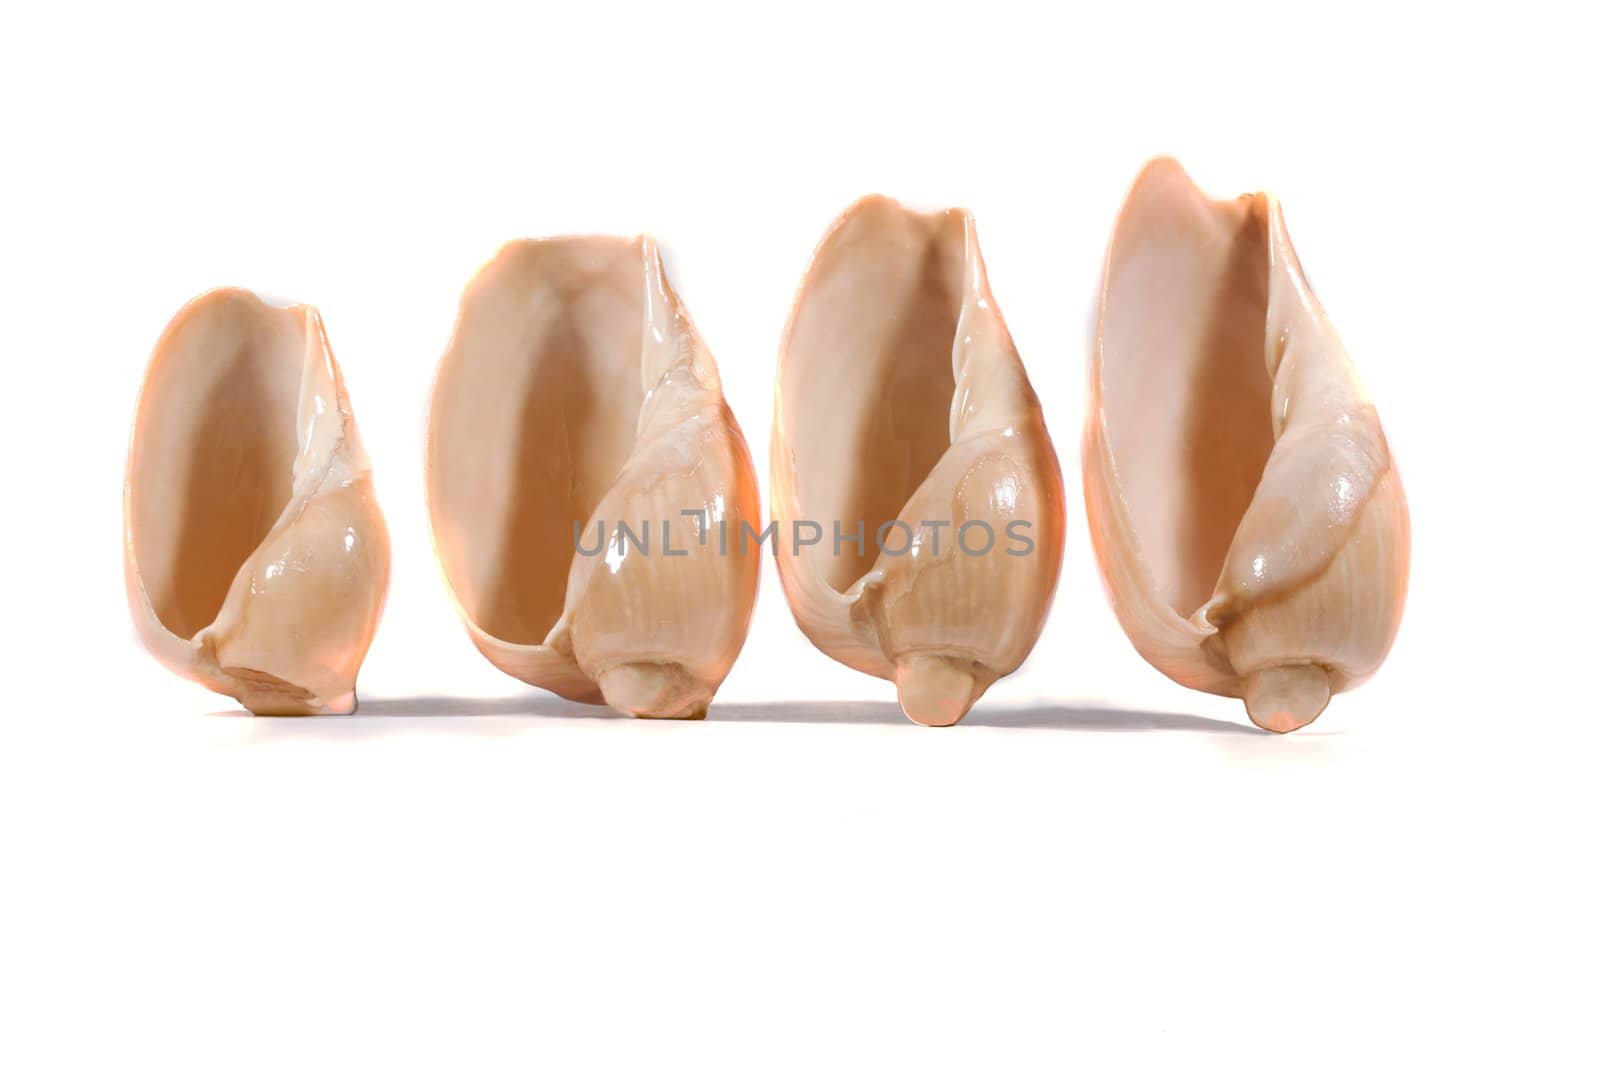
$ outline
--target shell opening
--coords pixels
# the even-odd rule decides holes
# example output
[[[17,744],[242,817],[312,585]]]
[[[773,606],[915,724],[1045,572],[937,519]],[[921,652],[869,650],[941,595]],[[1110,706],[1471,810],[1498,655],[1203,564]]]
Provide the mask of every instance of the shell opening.
[[[1193,614],[1211,598],[1236,531],[1253,497],[1274,442],[1271,414],[1272,383],[1263,352],[1268,294],[1268,261],[1264,202],[1251,196],[1220,205],[1203,196],[1176,164],[1167,160],[1150,166],[1129,194],[1108,256],[1099,361],[1104,427],[1138,546],[1162,597],[1181,617]]]
[[[434,393],[428,443],[429,494],[441,564],[462,608],[475,625],[494,638],[520,645],[540,645],[562,614],[574,547],[574,523],[585,523],[616,479],[635,442],[637,419],[644,399],[640,363],[644,311],[640,240],[586,238],[512,242],[481,271],[464,296],[454,341],[441,366]]]
[[[884,198],[870,198],[849,211],[815,254],[802,299],[794,311],[782,372],[783,419],[806,430],[790,438],[796,442],[792,458],[800,518],[820,523],[825,533],[822,543],[799,551],[834,590],[844,592],[872,567],[876,552],[832,551],[832,523],[837,521],[845,537],[862,528],[867,546],[873,545],[879,529],[896,518],[951,444],[949,421],[955,386],[952,356],[963,300],[965,229],[963,212],[915,214]]]
[[[139,404],[128,475],[129,537],[138,575],[156,617],[165,628],[186,641],[215,620],[240,569],[258,547],[290,501],[294,462],[297,452],[296,417],[306,346],[304,310],[271,307],[244,291],[220,291],[197,299],[177,317],[158,345]]]

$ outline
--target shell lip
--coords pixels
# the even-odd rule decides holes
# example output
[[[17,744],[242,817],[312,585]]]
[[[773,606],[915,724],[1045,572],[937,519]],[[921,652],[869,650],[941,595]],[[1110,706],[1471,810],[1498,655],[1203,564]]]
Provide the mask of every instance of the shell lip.
[[[658,239],[648,231],[629,236],[595,232],[515,238],[504,242],[473,272],[458,301],[457,314],[451,332],[452,340],[459,333],[468,303],[477,290],[488,281],[491,270],[506,260],[529,249],[604,242],[623,247],[633,246],[639,251],[645,282],[656,280],[670,288]],[[424,423],[422,452],[424,507],[431,517],[433,513],[432,484],[432,443],[438,431],[431,413]],[[440,360],[434,369],[428,396],[436,395],[440,380],[447,371],[447,360]],[[702,379],[699,367],[695,366],[695,376],[702,386],[722,396],[720,378]],[[437,536],[430,521],[430,533],[436,558],[438,551]],[[679,305],[674,309],[687,320],[687,312]],[[648,388],[645,400],[641,402],[641,411],[648,399]]]
[[[599,244],[613,245],[618,249],[634,248],[643,257],[657,248],[657,240],[648,232],[624,235],[595,232],[512,238],[501,243],[492,254],[474,269],[457,301],[457,314],[451,330],[452,340],[460,330],[468,304],[481,288],[490,282],[494,271],[517,257],[540,249]],[[446,365],[442,359],[435,368],[430,387],[431,396]],[[432,432],[431,418],[424,430],[424,449]]]
[[[782,336],[780,352],[786,355],[797,318],[797,312],[818,259],[841,230],[869,211],[882,210],[924,220],[933,220],[945,217],[958,217],[969,230],[974,216],[970,210],[959,206],[925,209],[914,208],[896,198],[880,193],[869,193],[858,197],[832,219],[807,259],[796,294],[790,305],[790,313]]]

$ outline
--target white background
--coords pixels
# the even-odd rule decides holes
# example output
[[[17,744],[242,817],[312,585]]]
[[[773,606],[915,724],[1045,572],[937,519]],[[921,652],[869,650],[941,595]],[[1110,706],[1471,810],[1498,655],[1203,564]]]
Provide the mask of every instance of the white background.
[[[1443,1061],[1595,1062],[1594,911],[1596,241],[1594,32],[1532,3],[1493,16],[1326,4],[1219,9],[1103,4],[1072,14],[1035,5],[748,4],[710,12],[672,4],[361,11],[272,5],[18,6],[0,26],[0,305],[5,346],[5,698],[0,711],[0,1053],[5,1062],[894,1063]],[[1069,483],[1069,545],[1052,618],[1031,660],[951,731],[902,722],[889,688],[813,651],[792,623],[769,561],[750,641],[706,723],[633,723],[543,697],[491,668],[460,630],[431,555],[421,493],[421,433],[428,387],[466,278],[508,238],[578,232],[657,233],[765,476],[775,350],[796,282],[829,220],[865,191],[975,211],[995,291],[1044,405]],[[1180,689],[1138,659],[1105,604],[1083,520],[1078,455],[1090,310],[1115,208],[1141,163],[1175,153],[1211,193],[1277,192],[1305,265],[1378,405],[1409,490],[1415,535],[1410,607],[1387,667],[1298,736],[1251,731],[1238,703]],[[223,283],[318,304],[344,369],[394,541],[394,583],[352,720],[263,721],[164,671],[136,645],[121,589],[119,485],[134,397],[152,343],[183,301]]]

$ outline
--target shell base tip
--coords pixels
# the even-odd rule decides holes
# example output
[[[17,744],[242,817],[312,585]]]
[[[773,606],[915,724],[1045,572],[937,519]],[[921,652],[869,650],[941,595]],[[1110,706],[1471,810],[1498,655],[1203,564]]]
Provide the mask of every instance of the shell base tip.
[[[976,676],[973,663],[938,655],[912,655],[896,662],[895,679],[900,704],[906,716],[914,722],[928,726],[950,726],[959,723],[986,688]]]
[[[1322,667],[1314,664],[1291,664],[1265,668],[1245,677],[1243,687],[1243,697],[1250,720],[1263,729],[1280,734],[1292,732],[1312,723],[1328,705],[1332,695],[1328,674]]]
[[[696,720],[705,719],[712,691],[678,664],[641,662],[621,664],[601,672],[597,681],[606,703],[616,710],[635,718]]]

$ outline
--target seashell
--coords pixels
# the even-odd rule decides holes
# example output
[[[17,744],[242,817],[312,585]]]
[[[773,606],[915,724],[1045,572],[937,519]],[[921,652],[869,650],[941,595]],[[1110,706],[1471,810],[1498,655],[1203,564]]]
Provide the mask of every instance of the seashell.
[[[815,252],[795,302],[780,354],[772,448],[772,510],[781,536],[793,539],[775,553],[783,587],[798,626],[821,651],[852,668],[894,681],[904,713],[926,726],[956,724],[994,681],[1020,667],[1041,631],[1060,570],[1065,528],[1061,472],[1039,405],[989,287],[972,216],[962,209],[920,214],[876,195],[858,201],[834,223]]]
[[[124,559],[128,597],[136,629],[147,648],[168,668],[265,715],[346,714],[356,709],[355,679],[378,624],[388,584],[389,543],[348,396],[316,310],[308,306],[270,306],[248,291],[221,288],[200,296],[181,309],[155,346],[137,404],[124,489]]]
[[[1314,720],[1332,697],[1376,672],[1396,635],[1406,593],[1410,539],[1406,500],[1377,415],[1296,257],[1277,200],[1263,193],[1220,202],[1208,199],[1174,160],[1158,158],[1141,172],[1121,209],[1106,258],[1084,446],[1084,482],[1093,544],[1118,619],[1142,657],[1188,688],[1243,698],[1252,722],[1274,732],[1292,731]]]
[[[638,717],[701,718],[746,638],[758,584],[759,551],[742,551],[730,531],[757,520],[759,500],[750,452],[722,393],[717,367],[667,278],[653,238],[582,237],[511,242],[478,274],[465,290],[455,331],[439,367],[432,397],[426,454],[428,503],[437,554],[467,631],[482,654],[504,672],[572,700],[605,704]]]

